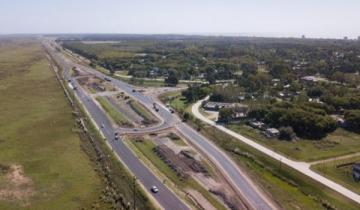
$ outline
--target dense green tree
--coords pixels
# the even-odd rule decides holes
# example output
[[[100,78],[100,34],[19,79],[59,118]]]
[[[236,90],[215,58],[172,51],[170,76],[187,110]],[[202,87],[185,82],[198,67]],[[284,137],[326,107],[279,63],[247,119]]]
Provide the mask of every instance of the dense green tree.
[[[169,74],[167,78],[165,78],[165,83],[169,86],[176,86],[178,84],[179,80],[177,73],[175,70],[171,70],[170,69]]]
[[[360,110],[348,110],[350,111],[346,111],[345,114],[346,126],[347,128],[356,132],[360,132]]]
[[[235,112],[234,114],[234,109],[232,108],[224,108],[219,111],[219,116],[218,121],[221,122],[227,123],[231,121],[233,116],[234,116]]]

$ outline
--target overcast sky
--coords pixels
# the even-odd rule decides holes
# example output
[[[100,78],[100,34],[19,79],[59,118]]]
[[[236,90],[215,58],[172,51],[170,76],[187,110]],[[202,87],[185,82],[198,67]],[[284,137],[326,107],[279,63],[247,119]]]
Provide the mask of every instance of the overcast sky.
[[[0,0],[0,34],[25,33],[147,33],[160,34],[167,33],[190,34],[233,34],[267,36],[291,36],[300,37],[303,33],[308,37],[324,37],[341,38],[345,36],[352,38],[360,36],[360,0]]]

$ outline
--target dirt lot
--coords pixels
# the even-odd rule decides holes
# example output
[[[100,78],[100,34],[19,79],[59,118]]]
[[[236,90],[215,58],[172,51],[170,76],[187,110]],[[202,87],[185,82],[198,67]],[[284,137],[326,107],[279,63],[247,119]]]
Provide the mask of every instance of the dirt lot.
[[[192,147],[186,143],[187,142],[174,132],[166,132],[159,134],[146,137],[144,138],[152,140],[156,145],[154,152],[177,174],[180,179],[186,179],[191,177],[198,181],[206,190],[210,192],[225,204],[229,209],[244,209],[246,208],[240,198],[219,173],[208,162],[205,158]],[[208,202],[198,193],[190,188],[185,191],[205,209],[211,209]]]
[[[99,93],[109,91],[117,91],[117,89],[108,82],[104,80],[97,77],[91,76],[82,76],[77,78],[78,81],[81,86],[90,93]]]

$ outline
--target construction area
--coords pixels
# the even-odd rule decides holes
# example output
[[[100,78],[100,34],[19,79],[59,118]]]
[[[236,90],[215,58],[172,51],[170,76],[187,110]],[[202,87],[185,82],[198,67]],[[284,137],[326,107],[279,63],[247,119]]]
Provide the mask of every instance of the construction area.
[[[168,183],[169,187],[174,186],[181,191],[175,191],[186,200],[190,200],[198,209],[240,209],[247,209],[247,207],[238,195],[227,182],[223,176],[212,164],[205,156],[200,153],[181,136],[174,130],[170,129],[165,131],[143,135],[137,135],[127,136],[125,141],[139,156],[145,162],[149,162],[149,168],[153,169],[157,175],[164,178],[164,182]]]

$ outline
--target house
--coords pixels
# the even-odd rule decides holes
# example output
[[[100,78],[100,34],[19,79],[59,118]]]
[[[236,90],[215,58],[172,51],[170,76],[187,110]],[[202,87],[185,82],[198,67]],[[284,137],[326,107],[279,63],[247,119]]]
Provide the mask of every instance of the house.
[[[233,117],[232,115],[233,120],[237,120],[242,119],[246,117],[247,117],[248,110],[248,106],[243,104],[236,104],[234,108],[234,112],[235,110]]]
[[[238,100],[243,101],[245,100],[245,96],[244,95],[240,95],[239,97],[238,95]]]
[[[250,126],[256,129],[264,130],[263,129],[265,128],[265,124],[259,121],[251,121],[249,124]]]
[[[359,182],[360,180],[360,164],[358,163],[356,164],[354,164],[352,169],[352,173],[353,179],[357,182]]]
[[[151,77],[155,77],[159,76],[160,69],[157,67],[152,68],[149,72],[149,76]]]
[[[324,104],[323,103],[320,98],[309,98],[308,101],[311,102],[320,104]]]
[[[266,137],[267,136],[269,138],[277,138],[280,134],[279,130],[275,128],[270,128],[266,129],[264,133]]]
[[[338,115],[331,115],[331,117],[335,120],[336,120],[337,123],[339,127],[344,127],[346,126],[346,122],[344,118],[342,116]]]
[[[210,101],[206,102],[203,106],[203,107],[205,110],[214,111],[219,111],[220,109],[227,108],[234,108],[236,105],[236,103],[231,103],[215,102],[211,102]]]
[[[323,82],[327,82],[329,81],[325,78],[316,76],[305,76],[301,78],[301,81],[308,83],[312,83]]]

